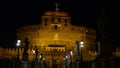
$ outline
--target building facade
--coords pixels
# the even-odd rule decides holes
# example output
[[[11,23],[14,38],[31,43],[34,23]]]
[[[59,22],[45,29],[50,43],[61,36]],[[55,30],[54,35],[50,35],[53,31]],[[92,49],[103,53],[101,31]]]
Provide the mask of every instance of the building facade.
[[[84,47],[82,49],[81,47],[82,51],[83,60],[85,61],[89,61],[93,58],[97,56],[96,49],[96,30],[93,29],[88,27],[82,26],[72,25],[71,22],[71,18],[67,12],[55,11],[45,11],[43,15],[41,17],[41,22],[40,24],[30,25],[25,26],[18,28],[16,32],[17,38],[17,39],[21,40],[22,44],[20,46],[22,47],[19,50],[19,57],[22,61],[22,54],[24,49],[25,43],[24,44],[25,39],[28,39],[29,41],[29,45],[28,52],[29,56],[28,59],[29,61],[33,61],[35,59],[34,52],[35,49],[38,49],[38,58],[40,61],[40,56],[42,53],[45,57],[46,64],[47,63],[51,63],[50,66],[53,62],[53,60],[56,60],[57,63],[60,64],[63,62],[63,57],[68,54],[69,51],[73,51],[72,60],[75,61],[76,47],[75,41],[81,41],[81,39],[84,43]],[[5,52],[0,54],[2,55],[0,56],[5,56],[0,58],[16,58],[16,57],[18,53],[18,48],[10,48],[12,49],[5,48],[7,49],[1,48],[0,50]]]
[[[69,14],[70,13],[60,11],[56,10],[58,11],[45,11],[43,15],[41,17],[41,23],[33,25],[29,25],[21,27],[16,30],[17,39],[20,40],[21,40],[20,46],[16,48],[0,48],[0,59],[14,59],[18,58],[22,61],[24,50],[25,52],[25,42],[27,38],[29,42],[29,43],[27,51],[28,55],[28,58],[27,58],[29,62],[32,62],[37,60],[40,64],[41,60],[41,58],[44,60],[47,65],[47,68],[52,68],[52,66],[55,62],[57,64],[59,68],[60,68],[65,59],[71,60],[72,58],[72,62],[75,62],[76,60],[76,53],[78,54],[76,45],[76,41],[80,42],[82,40],[84,43],[83,47],[79,47],[80,56],[77,58],[82,57],[83,62],[91,61],[96,58],[99,54],[100,52],[104,53],[100,55],[106,56],[105,54],[109,51],[109,53],[116,57],[120,57],[120,48],[117,47],[115,52],[111,53],[111,51],[107,50],[107,52],[105,48],[110,46],[107,44],[101,44],[102,48],[101,46],[100,49],[96,46],[96,30],[89,27],[77,25],[72,25],[71,22],[71,18]],[[100,33],[103,34],[100,36],[98,36],[103,38],[101,42],[105,43],[105,39],[104,41],[103,39],[107,37],[104,36],[106,31],[103,30],[105,29],[101,29]],[[92,68],[103,68],[105,67],[99,67],[103,64],[102,62],[100,66],[100,63],[96,63],[96,66],[98,65],[98,67],[96,67],[95,67],[94,60],[92,64],[91,63]],[[103,27],[100,27],[103,28],[104,22],[99,24]],[[111,66],[111,68],[115,68],[112,66],[114,62],[113,62],[112,60]],[[69,53],[71,50],[72,52],[71,56],[69,56]],[[96,48],[98,48],[98,52],[97,53]],[[36,48],[38,52],[36,54]],[[83,65],[85,66],[88,66],[87,65]],[[104,52],[105,50],[106,52]],[[91,64],[87,64],[89,65]],[[89,67],[85,67],[87,68]],[[110,48],[107,48],[108,49]]]

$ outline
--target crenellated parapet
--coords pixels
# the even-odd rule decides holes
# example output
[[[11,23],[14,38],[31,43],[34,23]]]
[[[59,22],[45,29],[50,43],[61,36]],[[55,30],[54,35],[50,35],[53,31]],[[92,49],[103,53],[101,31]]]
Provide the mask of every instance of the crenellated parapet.
[[[0,59],[6,59],[4,58],[11,59],[16,59],[18,55],[18,49],[19,51],[19,56],[20,60],[22,60],[22,56],[23,54],[24,48],[18,48],[20,49],[16,48],[0,48]],[[28,55],[28,59],[29,61],[33,61],[35,57],[34,50],[35,49],[28,49],[27,52],[29,56]],[[38,54],[40,54],[44,51],[39,50],[40,53]]]
[[[38,55],[38,59],[40,59],[39,55],[40,57],[40,53],[41,54],[47,55],[45,56],[47,57],[52,55],[55,56],[59,55],[59,56],[63,57],[66,52],[65,51],[63,46],[61,50],[61,48],[56,49],[58,48],[52,48],[48,47],[48,48],[45,49],[47,50],[42,50],[38,49],[38,53],[39,51]],[[13,59],[17,58],[18,54],[18,48],[0,48],[0,56],[1,58],[0,59],[5,59],[6,58]],[[84,62],[85,61],[89,61],[93,58],[97,57],[97,52],[95,51],[83,51],[82,54]],[[28,49],[27,54],[28,52],[29,57],[28,55],[28,59],[31,63],[35,58],[35,55],[34,51],[36,50],[32,49]],[[24,49],[25,48],[19,48],[19,56],[20,60],[22,60],[22,56]],[[75,56],[75,53],[73,53],[74,55],[72,56]]]
[[[8,58],[13,59],[17,57],[18,53],[18,48],[2,48],[0,49],[2,52],[0,55],[0,56],[4,56],[1,58]],[[21,54],[22,53],[24,49],[23,48],[19,48],[19,53]]]

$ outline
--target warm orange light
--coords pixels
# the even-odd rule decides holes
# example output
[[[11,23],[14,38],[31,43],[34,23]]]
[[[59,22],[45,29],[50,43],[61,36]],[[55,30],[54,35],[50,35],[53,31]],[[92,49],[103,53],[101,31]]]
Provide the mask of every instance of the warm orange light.
[[[64,12],[55,11],[51,12],[52,11],[48,11],[44,13],[46,14],[44,15],[48,15],[57,16],[69,16],[69,14]]]

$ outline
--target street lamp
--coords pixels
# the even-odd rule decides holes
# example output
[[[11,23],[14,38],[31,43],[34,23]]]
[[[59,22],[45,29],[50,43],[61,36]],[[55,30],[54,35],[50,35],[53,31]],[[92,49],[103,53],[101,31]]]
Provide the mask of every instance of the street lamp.
[[[39,57],[40,59],[39,63],[40,61],[40,68],[43,68],[42,64],[43,66],[42,61],[43,55],[41,53]]]
[[[84,47],[84,43],[81,39],[81,41],[76,41],[76,68],[79,68],[80,67],[80,63],[82,59],[82,49],[80,48]],[[80,51],[81,51],[81,52],[80,53]]]
[[[80,54],[79,49],[80,45],[79,41],[74,42],[76,43],[75,47],[76,45],[76,55],[75,60],[76,64],[76,68],[79,68],[79,64]]]
[[[82,49],[84,46],[84,42],[81,40],[79,43],[81,53],[80,51],[80,55],[81,57],[80,58],[82,62]]]
[[[45,61],[45,57],[43,57],[43,61]]]
[[[65,58],[67,59],[68,57],[66,54]]]
[[[42,57],[41,53],[39,57],[40,57],[40,61]]]
[[[45,68],[45,56],[43,56],[42,61],[43,59],[42,68]]]
[[[73,52],[71,50],[70,53],[71,57],[73,54]]]
[[[33,61],[35,61],[35,56],[34,56],[35,54],[35,50],[33,50]]]
[[[67,60],[68,56],[66,55],[64,55],[63,59],[63,63],[62,68],[67,68]]]
[[[79,43],[80,48],[84,47],[84,42],[81,40]]]
[[[68,59],[68,55],[66,55],[65,58],[65,67],[68,68],[69,68]]]
[[[16,46],[18,47],[18,57],[17,57],[19,61],[19,48],[21,44],[21,40],[17,40]]]
[[[70,56],[70,68],[72,68],[72,58],[73,52],[71,50],[69,54]]]
[[[80,52],[80,63],[81,63],[80,67],[82,67],[83,58],[82,57],[82,49],[84,46],[84,42],[82,40],[79,42]]]
[[[33,50],[33,54],[35,54],[35,50]]]

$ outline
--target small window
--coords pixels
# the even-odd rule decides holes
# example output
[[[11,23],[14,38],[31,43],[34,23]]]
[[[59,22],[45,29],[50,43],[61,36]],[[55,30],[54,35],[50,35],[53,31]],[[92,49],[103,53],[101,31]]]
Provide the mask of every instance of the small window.
[[[65,19],[65,22],[67,22],[67,19]]]
[[[74,30],[72,27],[71,30]]]
[[[59,23],[61,21],[59,17],[58,20]]]
[[[64,26],[67,26],[67,24],[64,24]]]
[[[45,18],[45,22],[47,22],[47,18]]]
[[[40,29],[40,27],[37,28]]]
[[[55,29],[58,29],[58,27],[59,26],[55,25]]]
[[[45,26],[47,26],[47,23],[45,23]]]
[[[52,17],[52,22],[54,22],[54,19]]]

